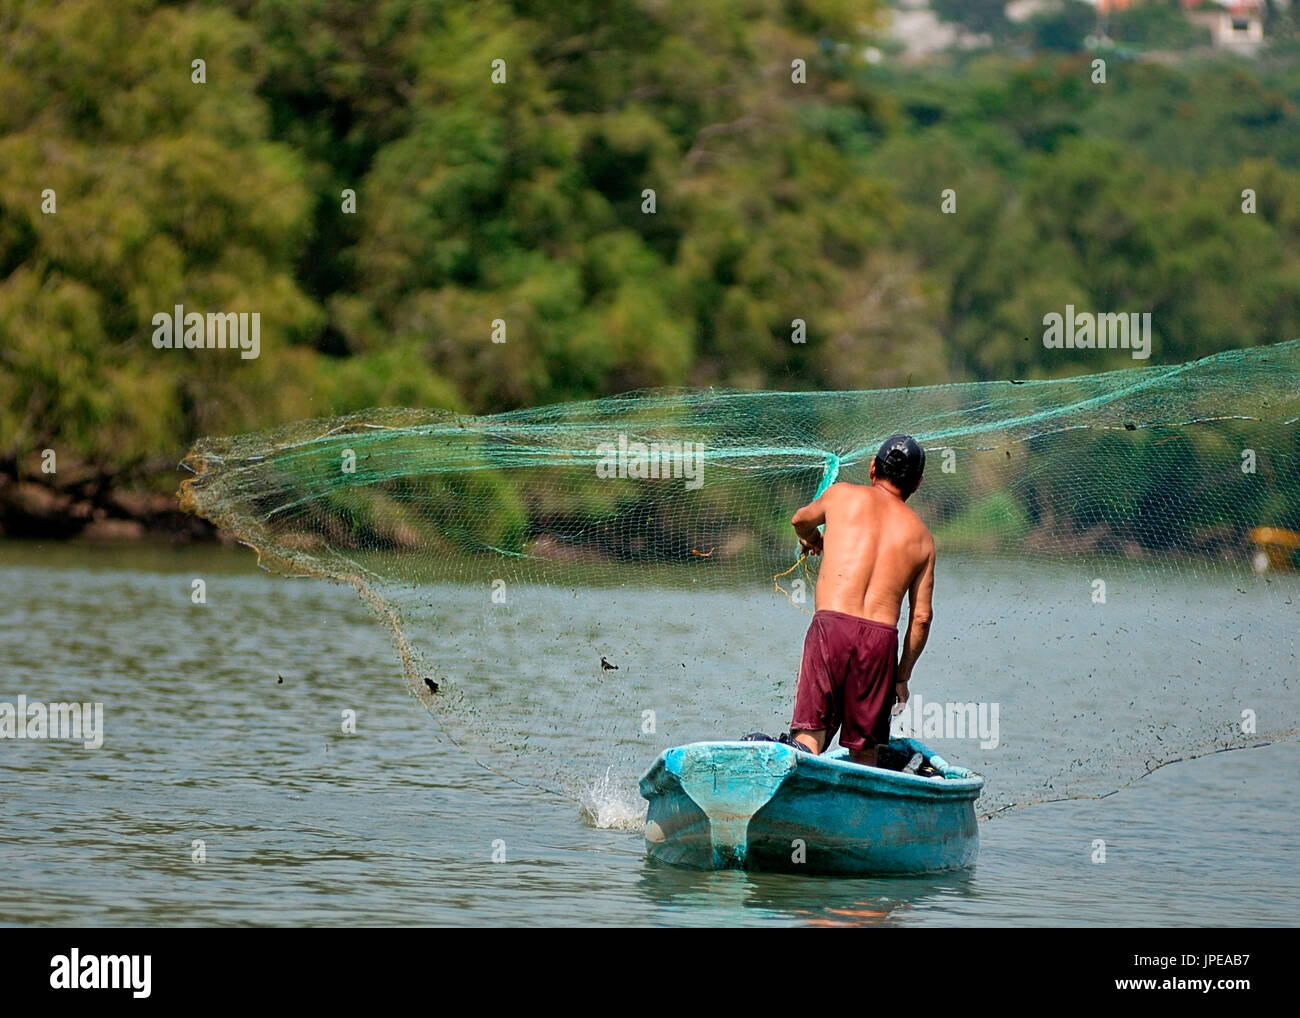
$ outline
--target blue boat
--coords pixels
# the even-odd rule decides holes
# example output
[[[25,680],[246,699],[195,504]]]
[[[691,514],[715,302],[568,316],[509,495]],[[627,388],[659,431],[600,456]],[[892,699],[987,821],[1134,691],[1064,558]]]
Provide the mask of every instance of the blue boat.
[[[914,739],[895,739],[888,743],[896,758],[922,754],[934,777],[850,763],[846,749],[813,756],[776,741],[728,741],[695,743],[665,750],[640,780],[640,793],[649,803],[645,833],[648,858],[655,862],[698,869],[726,869],[850,875],[930,874],[972,866],[978,854],[978,827],[973,805],[985,783],[979,775],[948,763]]]

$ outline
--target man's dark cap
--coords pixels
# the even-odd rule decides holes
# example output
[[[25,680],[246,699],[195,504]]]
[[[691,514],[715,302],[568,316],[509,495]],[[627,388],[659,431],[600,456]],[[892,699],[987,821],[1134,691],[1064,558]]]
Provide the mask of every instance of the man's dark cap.
[[[925,466],[925,451],[915,439],[905,434],[896,434],[885,440],[876,455],[876,477],[894,482],[903,492],[910,493],[919,485]]]

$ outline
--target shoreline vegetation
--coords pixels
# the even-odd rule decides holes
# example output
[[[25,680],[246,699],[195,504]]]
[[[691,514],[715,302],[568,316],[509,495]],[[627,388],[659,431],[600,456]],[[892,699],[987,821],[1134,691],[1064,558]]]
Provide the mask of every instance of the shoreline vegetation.
[[[174,495],[152,490],[165,468],[157,466],[147,471],[137,471],[125,480],[113,471],[94,468],[84,464],[61,466],[53,475],[45,475],[38,470],[20,470],[14,463],[0,463],[0,539],[123,541],[150,540],[161,542],[194,541],[235,543],[207,521],[183,511]],[[149,476],[154,484],[141,483],[141,476]]]
[[[395,0],[357,9],[287,0],[183,5],[70,0],[25,8],[0,27],[7,45],[0,73],[0,538],[207,541],[230,539],[177,505],[178,465],[194,441],[386,405],[490,414],[664,386],[831,391],[1067,376],[1134,366],[1129,350],[1052,350],[1043,330],[1049,316],[1075,306],[1106,315],[1150,315],[1150,365],[1300,337],[1300,39],[1293,9],[1278,13],[1255,60],[1205,52],[1196,33],[1180,39],[1116,19],[1106,85],[1094,84],[1081,7],[1018,27],[995,15],[994,46],[909,64],[883,42],[884,3],[762,0],[736,12],[723,5],[570,5]],[[199,315],[258,315],[258,350],[156,349],[154,320],[180,307]],[[1239,551],[1237,533],[1205,537],[1214,554]],[[204,40],[206,74],[192,71],[194,39]],[[1051,531],[1031,518],[1023,544]],[[1081,542],[1115,543],[1083,528]]]
[[[637,583],[692,583],[730,588],[735,582],[735,573],[727,568],[756,546],[755,534],[738,530],[724,535],[724,544],[708,555],[681,557],[634,557],[595,545],[576,544],[556,533],[540,532],[529,539],[522,558],[534,559],[549,571],[574,570],[570,582],[580,586],[625,585],[628,566],[637,567]],[[1226,537],[1213,543],[1213,555],[1150,549],[1132,541],[1117,541],[1113,534],[1099,530],[1067,545],[1045,528],[1029,534],[1018,546],[992,546],[975,538],[937,537],[946,560],[1051,561],[1084,556],[1092,563],[1136,564],[1157,562],[1172,568],[1223,568],[1236,575],[1262,572],[1253,562],[1261,547],[1248,538]],[[259,549],[212,525],[178,514],[182,518],[158,524],[156,517],[133,520],[109,515],[93,521],[74,534],[0,534],[0,545],[42,547],[52,541],[62,547],[166,549],[176,547],[245,549],[251,560],[259,557]],[[792,544],[787,556],[769,546],[767,554],[782,570],[772,575],[783,591],[798,566],[799,549]],[[364,566],[387,555],[425,554],[431,550],[423,544],[395,545],[384,551],[354,548]],[[1300,555],[1293,554],[1270,563],[1268,572],[1293,574],[1300,566]],[[500,561],[495,553],[487,549],[476,554],[459,551],[447,555],[464,563]],[[304,539],[296,550],[309,551],[318,546],[316,539]],[[277,561],[276,556],[262,549],[267,564]]]

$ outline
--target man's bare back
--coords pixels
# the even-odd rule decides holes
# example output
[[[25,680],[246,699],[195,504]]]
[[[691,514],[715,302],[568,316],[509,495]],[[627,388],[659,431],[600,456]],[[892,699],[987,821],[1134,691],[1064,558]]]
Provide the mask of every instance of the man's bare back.
[[[897,626],[903,598],[934,561],[934,541],[927,527],[897,494],[879,487],[840,483],[831,486],[818,502],[826,530],[819,549],[823,559],[816,584],[815,609],[837,611]]]
[[[912,439],[897,435],[884,446],[904,439],[919,458],[919,466],[912,464],[913,478],[893,460],[884,472],[895,474],[901,481],[878,475],[879,458],[870,465],[871,486],[840,483],[831,485],[818,499],[797,511],[791,521],[805,550],[823,556],[816,587],[814,627],[830,625],[839,616],[850,616],[875,626],[897,627],[904,594],[910,601],[909,623],[890,701],[906,702],[912,670],[925,645],[932,616],[935,547],[931,533],[917,515],[904,504],[919,483],[925,454]],[[807,644],[796,711],[814,719],[829,718],[826,728],[792,726],[792,735],[814,752],[822,752],[833,733],[831,723],[841,719],[833,705],[843,701],[843,689],[823,689],[818,692],[826,707],[812,707],[808,686],[819,680],[804,677],[809,661]],[[865,721],[844,725],[840,744],[850,733],[850,755],[856,762],[875,764],[875,744],[861,731],[869,722],[877,742],[883,741],[879,710],[883,700],[883,690],[871,691],[872,703]],[[852,642],[875,638],[851,633],[844,637],[818,634],[821,649],[834,644],[834,654],[855,655]],[[862,699],[861,689],[849,693]]]

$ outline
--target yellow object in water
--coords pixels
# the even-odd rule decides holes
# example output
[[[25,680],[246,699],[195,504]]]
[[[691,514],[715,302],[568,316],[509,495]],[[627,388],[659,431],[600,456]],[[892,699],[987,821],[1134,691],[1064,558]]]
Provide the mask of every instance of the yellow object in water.
[[[1254,528],[1249,532],[1250,539],[1257,547],[1255,562],[1256,568],[1260,573],[1268,569],[1285,569],[1293,567],[1295,563],[1295,552],[1300,549],[1300,533],[1280,528],[1266,526]]]

